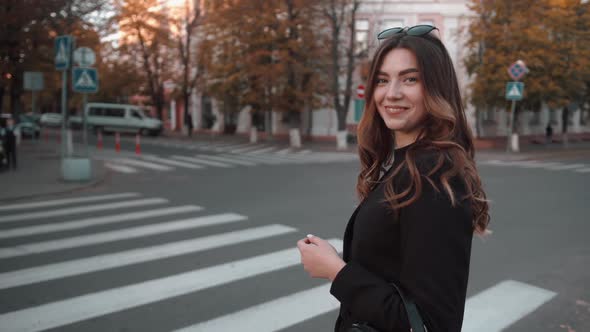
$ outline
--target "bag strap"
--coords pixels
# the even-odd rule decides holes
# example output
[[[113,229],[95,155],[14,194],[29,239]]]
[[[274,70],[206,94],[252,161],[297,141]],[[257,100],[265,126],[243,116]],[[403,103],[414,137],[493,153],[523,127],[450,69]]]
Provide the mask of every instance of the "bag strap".
[[[411,329],[410,331],[415,332],[427,332],[425,325],[415,303],[409,299],[406,298],[401,290],[394,282],[390,284],[396,289],[402,300],[408,319]]]

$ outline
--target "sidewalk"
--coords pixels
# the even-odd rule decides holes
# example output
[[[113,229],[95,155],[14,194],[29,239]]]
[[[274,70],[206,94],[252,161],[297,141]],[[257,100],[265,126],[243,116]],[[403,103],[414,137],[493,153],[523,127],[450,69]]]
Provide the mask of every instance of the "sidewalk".
[[[571,133],[569,136],[569,142],[568,147],[564,147],[561,141],[562,138],[560,134],[553,135],[553,143],[547,145],[543,144],[545,139],[543,135],[521,135],[519,139],[520,152],[515,155],[520,155],[536,152],[540,152],[544,153],[554,151],[560,151],[581,148],[590,149],[590,133],[585,133],[575,134]],[[193,132],[192,136],[188,137],[185,131],[175,131],[165,130],[162,135],[163,137],[196,142],[208,142],[212,144],[219,143],[241,143],[245,144],[249,143],[249,136],[243,133],[231,135],[227,134],[203,132]],[[483,138],[476,138],[474,142],[477,154],[515,154],[506,152],[506,137],[485,137]],[[349,143],[347,149],[338,151],[335,140],[317,139],[312,139],[302,138],[302,145],[301,149],[309,149],[320,152],[348,152],[357,153],[357,147],[356,143]],[[269,139],[263,136],[258,138],[257,144],[270,144],[285,147],[289,147],[289,137],[281,134]]]
[[[43,196],[49,196],[72,192],[86,188],[99,185],[105,179],[107,172],[102,162],[92,160],[92,171],[93,175],[89,182],[67,182],[61,179],[61,161],[58,144],[52,143],[46,143],[39,141],[23,140],[18,148],[17,153],[18,167],[16,171],[12,170],[4,169],[0,172],[0,202],[6,202],[24,199],[30,199]]]

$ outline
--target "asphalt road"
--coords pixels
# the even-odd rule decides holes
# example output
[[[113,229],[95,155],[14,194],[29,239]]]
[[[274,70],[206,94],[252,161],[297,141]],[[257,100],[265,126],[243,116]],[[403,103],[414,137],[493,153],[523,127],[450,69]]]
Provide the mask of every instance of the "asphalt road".
[[[229,150],[241,150],[240,146],[207,150],[160,138],[142,145],[142,154],[157,157],[151,163],[169,168],[146,168],[120,161],[121,156],[106,152],[99,157],[114,167],[103,185],[68,196],[39,199],[41,203],[53,200],[89,198],[85,201],[23,208],[0,206],[0,331],[174,331],[184,328],[195,331],[331,331],[337,305],[327,292],[325,281],[308,279],[294,250],[296,241],[309,233],[339,242],[356,203],[354,188],[358,162],[345,158],[337,159],[331,153],[287,151],[283,154],[237,152],[234,160]],[[464,331],[590,331],[590,263],[588,189],[590,179],[590,153],[561,151],[531,153],[524,162],[503,154],[481,154],[479,170],[492,205],[492,235],[474,240]],[[202,155],[217,156],[217,162],[228,166],[204,164]],[[191,169],[177,162],[204,166]],[[135,158],[131,152],[124,158]]]

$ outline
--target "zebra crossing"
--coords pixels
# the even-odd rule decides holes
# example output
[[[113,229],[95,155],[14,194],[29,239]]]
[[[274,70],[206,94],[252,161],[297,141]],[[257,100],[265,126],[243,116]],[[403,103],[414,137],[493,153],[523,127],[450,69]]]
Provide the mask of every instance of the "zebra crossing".
[[[276,146],[265,149],[239,153],[222,153],[212,154],[198,153],[186,155],[176,154],[161,156],[150,154],[135,155],[129,154],[109,154],[105,153],[93,155],[93,159],[104,160],[104,166],[112,171],[127,174],[137,173],[141,171],[151,171],[166,172],[178,169],[203,170],[209,168],[224,168],[228,169],[241,166],[252,167],[263,165],[275,165],[349,162],[358,160],[357,154],[351,153],[325,152],[315,152],[303,150],[296,153],[278,153],[284,150],[273,152],[269,149],[277,150]]]
[[[590,173],[590,164],[576,163],[568,163],[548,161],[543,161],[531,159],[532,160],[511,160],[513,161],[506,160],[492,159],[490,160],[485,160],[478,162],[478,164],[491,166],[504,167],[515,167],[527,169],[541,169],[549,171],[572,171],[572,172],[585,174],[586,173]]]
[[[158,320],[164,322],[162,327],[144,327],[140,331],[269,331],[277,331],[306,322],[327,313],[336,313],[340,303],[329,294],[329,283],[313,284],[301,270],[294,280],[305,287],[301,289],[214,315],[195,312],[190,316],[192,321],[179,324],[159,310],[173,299],[187,295],[197,302],[201,302],[200,293],[214,288],[222,300],[225,286],[232,283],[242,283],[251,278],[268,278],[301,264],[295,241],[303,236],[303,232],[291,226],[275,223],[261,225],[253,223],[247,216],[229,211],[209,214],[207,207],[191,204],[177,205],[162,197],[145,197],[137,192],[107,194],[0,205],[0,268],[0,303],[0,331],[41,331],[51,329],[76,332],[75,325],[90,321],[102,331],[127,329],[110,325],[109,316],[123,314],[132,309],[144,308],[159,313]],[[533,311],[554,297],[557,293],[515,281],[507,280],[468,298],[463,331],[500,331]],[[153,277],[135,274],[132,281],[108,282],[105,288],[78,288],[76,293],[69,291],[54,293],[55,297],[37,301],[39,286],[50,289],[76,284],[76,280],[83,279],[92,285],[106,282],[99,276],[106,272],[123,277],[140,267],[150,270],[184,256],[191,262],[180,270]],[[201,255],[212,252],[220,254],[215,263],[203,266],[199,262]],[[236,255],[235,250],[247,245],[261,248],[255,254]],[[340,238],[327,239],[341,253],[343,243]],[[269,246],[264,241],[280,238],[281,247]],[[16,289],[24,301],[6,296]],[[171,237],[193,231],[194,236]],[[152,242],[144,242],[148,238],[164,239]],[[262,284],[256,292],[266,292]],[[111,246],[126,242],[126,247]],[[97,253],[87,248],[101,248]],[[230,256],[227,247],[234,248]]]

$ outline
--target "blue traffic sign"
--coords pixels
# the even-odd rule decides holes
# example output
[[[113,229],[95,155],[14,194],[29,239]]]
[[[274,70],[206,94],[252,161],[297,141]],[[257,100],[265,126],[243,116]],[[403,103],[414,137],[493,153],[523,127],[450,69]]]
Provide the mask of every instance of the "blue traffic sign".
[[[75,92],[88,93],[96,93],[98,90],[98,74],[95,68],[82,68],[78,67],[73,69],[72,82],[73,89]]]
[[[506,99],[509,100],[521,100],[523,99],[524,87],[524,83],[520,82],[508,82],[506,86]]]
[[[67,70],[70,65],[70,58],[72,47],[72,43],[73,41],[72,36],[66,35],[58,36],[55,40],[55,66],[56,70]]]
[[[512,79],[517,81],[521,79],[526,73],[527,69],[525,65],[518,62],[516,62],[510,66],[508,70],[509,75]]]

